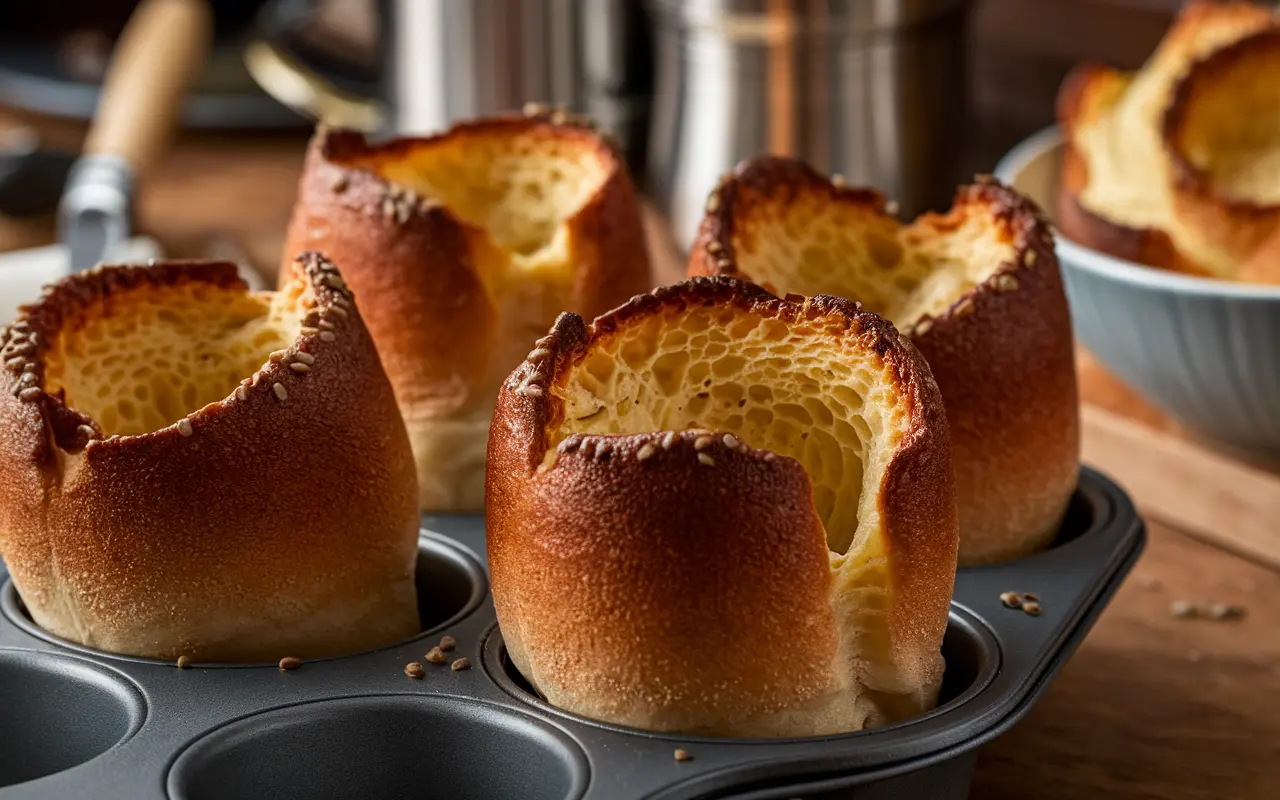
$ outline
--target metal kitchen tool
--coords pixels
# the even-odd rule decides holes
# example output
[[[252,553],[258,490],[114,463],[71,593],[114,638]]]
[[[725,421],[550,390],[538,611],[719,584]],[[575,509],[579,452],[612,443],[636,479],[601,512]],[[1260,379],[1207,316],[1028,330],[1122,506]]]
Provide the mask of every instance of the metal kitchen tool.
[[[156,242],[144,237],[132,237],[132,202],[136,181],[161,154],[177,124],[182,99],[204,59],[211,36],[211,18],[205,0],[146,0],[139,4],[119,40],[103,86],[100,105],[81,154],[68,174],[58,210],[59,244],[0,255],[0,318],[11,319],[20,305],[36,299],[44,285],[105,260],[120,263],[149,260],[160,255]]]
[[[1005,731],[1025,715],[1086,634],[1143,549],[1146,530],[1121,488],[1086,468],[1059,535],[1048,551],[1007,563],[958,570],[944,654],[947,667],[938,708],[922,717],[871,731],[809,739],[748,740],[657,734],[593,722],[552,707],[535,695],[507,659],[488,590],[482,516],[425,516],[419,545],[418,584],[423,634],[372,652],[306,662],[286,673],[275,665],[197,664],[182,670],[172,663],[111,655],[55,638],[35,625],[0,569],[0,800],[244,800],[251,798],[350,800],[446,797],[458,800],[687,800],[695,798],[845,800],[960,800],[967,796],[979,746]],[[423,655],[446,634],[458,641],[448,659],[468,658],[466,670],[428,663]],[[1000,595],[1010,590],[1037,594],[1043,612],[1037,616],[1003,606]],[[407,662],[422,662],[427,674],[419,680],[405,675]],[[676,761],[675,748],[684,749],[692,760]]]
[[[684,249],[692,245],[706,198],[721,174],[743,159],[762,153],[799,157],[820,170],[843,175],[850,184],[880,187],[909,218],[927,209],[947,207],[957,184],[970,177],[961,173],[962,144],[966,135],[965,24],[969,0],[646,0],[654,14],[657,45],[657,73],[648,161],[648,188],[672,224],[675,242]]]

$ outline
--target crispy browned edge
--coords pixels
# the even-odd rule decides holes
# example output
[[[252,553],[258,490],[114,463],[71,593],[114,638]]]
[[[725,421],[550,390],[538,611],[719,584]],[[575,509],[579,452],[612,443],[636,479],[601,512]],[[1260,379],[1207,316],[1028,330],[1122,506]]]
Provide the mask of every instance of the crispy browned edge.
[[[961,533],[960,564],[967,565],[1008,559],[1032,553],[1048,544],[1055,535],[1079,476],[1079,414],[1071,321],[1049,225],[1033,202],[992,178],[981,176],[976,183],[959,188],[951,212],[925,215],[920,220],[942,231],[957,224],[969,206],[986,207],[1013,245],[1015,259],[1000,266],[987,280],[958,298],[944,315],[922,319],[908,334],[929,363],[946,404],[951,435]],[[869,214],[886,215],[881,194],[871,190],[838,186],[801,161],[776,157],[761,157],[743,162],[720,185],[703,221],[688,266],[689,274],[721,273],[751,279],[741,269],[733,251],[735,211],[764,195],[793,197],[802,192],[817,193],[824,201],[863,206]]]
[[[309,149],[284,250],[285,256],[308,249],[320,249],[344,267],[344,274],[361,302],[382,360],[406,415],[412,438],[416,420],[423,414],[442,418],[490,400],[492,387],[483,385],[499,321],[473,264],[474,253],[488,235],[456,218],[448,209],[437,204],[413,205],[401,222],[382,212],[392,186],[371,170],[348,166],[356,158],[402,159],[415,151],[480,134],[517,134],[541,128],[587,151],[602,154],[612,171],[596,194],[567,222],[575,271],[570,310],[595,316],[650,286],[649,263],[638,203],[625,163],[606,139],[577,120],[553,113],[528,115],[505,115],[459,124],[440,134],[423,138],[400,138],[373,145],[359,132],[319,127]]]
[[[580,713],[648,727],[669,728],[671,713],[702,720],[749,719],[795,706],[832,689],[835,630],[830,603],[828,553],[806,473],[798,461],[716,438],[700,454],[712,456],[714,466],[701,464],[694,446],[698,433],[680,432],[665,447],[663,433],[569,437],[553,467],[540,471],[549,433],[562,421],[563,402],[539,386],[559,382],[597,341],[657,314],[677,314],[692,306],[730,306],[739,311],[787,320],[827,318],[848,338],[843,346],[873,349],[884,359],[908,405],[911,428],[884,472],[880,503],[896,605],[891,612],[892,637],[899,664],[936,659],[946,625],[954,574],[957,540],[947,425],[937,388],[923,359],[888,323],[851,302],[832,297],[778,299],[755,285],[724,277],[696,278],[637,297],[587,326],[579,316],[565,313],[501,390],[490,434],[486,508],[495,606],[514,662],[556,703]],[[662,709],[647,715],[640,707],[647,701]]]
[[[49,601],[62,593],[97,627],[103,649],[143,656],[241,661],[329,655],[373,647],[417,632],[412,580],[418,527],[416,478],[408,440],[371,340],[333,265],[311,252],[299,258],[317,304],[285,358],[264,367],[255,386],[246,375],[244,400],[235,394],[187,415],[194,433],[184,437],[174,425],[145,435],[103,438],[96,422],[63,404],[63,395],[44,392],[44,353],[64,325],[73,325],[93,304],[152,287],[204,284],[223,290],[247,290],[232,263],[172,262],[143,267],[101,267],[54,284],[4,332],[0,404],[0,549],[27,608],[55,634],[75,640],[67,615]],[[197,634],[177,641],[155,641],[148,619],[197,631],[206,621],[249,626],[264,620],[275,623],[252,637],[210,648]],[[312,369],[304,374],[289,368],[294,351],[314,355]],[[321,318],[334,324],[332,342],[315,327]],[[34,365],[34,382],[23,382],[27,365]],[[288,393],[282,402],[272,387],[277,383]],[[92,442],[80,426],[94,428]]]
[[[1269,52],[1280,56],[1280,27],[1269,27],[1217,50],[1195,64],[1175,86],[1162,120],[1162,141],[1170,159],[1173,181],[1173,200],[1176,211],[1186,225],[1197,228],[1209,239],[1219,243],[1240,261],[1247,261],[1270,236],[1280,228],[1280,205],[1260,205],[1250,200],[1224,196],[1217,191],[1208,173],[1190,162],[1182,145],[1184,132],[1197,122],[1191,117],[1193,104],[1198,93],[1211,91],[1214,83],[1248,59]],[[1240,114],[1247,114],[1249,109],[1240,109]]]

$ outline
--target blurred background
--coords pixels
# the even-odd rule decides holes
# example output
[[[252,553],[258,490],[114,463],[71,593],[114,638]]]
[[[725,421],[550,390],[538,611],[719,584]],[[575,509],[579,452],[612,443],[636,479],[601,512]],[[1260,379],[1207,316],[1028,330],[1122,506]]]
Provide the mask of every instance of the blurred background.
[[[689,243],[705,197],[718,175],[743,157],[764,151],[802,156],[820,168],[885,190],[908,216],[947,205],[954,185],[975,173],[989,171],[1004,151],[1052,119],[1054,94],[1068,67],[1087,58],[1135,68],[1152,48],[1180,4],[1173,0],[473,0],[205,0],[213,11],[212,43],[195,86],[183,101],[176,149],[152,160],[134,197],[139,227],[159,237],[170,255],[208,255],[229,247],[271,273],[310,125],[317,119],[383,134],[432,131],[469,116],[517,108],[528,100],[560,104],[592,116],[621,140],[636,177],[666,221],[676,248]],[[0,14],[0,251],[29,246],[53,238],[52,212],[94,111],[115,43],[138,3],[133,0],[48,0],[8,4]]]

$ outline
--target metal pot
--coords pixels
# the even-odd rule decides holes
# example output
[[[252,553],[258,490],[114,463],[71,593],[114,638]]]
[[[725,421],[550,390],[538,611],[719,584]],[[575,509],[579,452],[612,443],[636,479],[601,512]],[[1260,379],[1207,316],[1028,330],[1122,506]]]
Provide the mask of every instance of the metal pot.
[[[844,175],[850,183],[875,186],[897,201],[906,216],[946,205],[962,176],[959,171],[966,125],[965,30],[969,0],[649,0],[655,21],[657,75],[648,163],[648,185],[658,204],[670,219],[678,246],[691,245],[707,195],[721,174],[744,158],[763,153],[798,157],[823,170]]]

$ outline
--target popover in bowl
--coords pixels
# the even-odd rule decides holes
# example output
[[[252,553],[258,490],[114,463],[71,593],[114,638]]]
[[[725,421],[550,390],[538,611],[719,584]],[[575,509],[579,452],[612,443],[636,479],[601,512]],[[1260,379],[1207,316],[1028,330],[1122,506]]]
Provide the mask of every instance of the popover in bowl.
[[[945,411],[927,364],[892,325],[847,300],[831,297],[779,299],[755,285],[729,278],[698,278],[640,296],[587,324],[578,315],[563,314],[501,387],[489,442],[486,512],[494,604],[512,663],[552,704],[593,719],[646,729],[735,736],[810,736],[856,730],[918,714],[935,704],[944,666],[940,651],[955,573],[958,533]]]
[[[418,526],[416,477],[408,439],[376,350],[338,270],[324,258],[311,253],[301,257],[278,292],[250,293],[231,263],[196,262],[100,268],[63,279],[25,309],[3,335],[4,394],[0,397],[0,551],[28,612],[39,626],[64,639],[117,654],[212,661],[261,661],[338,655],[389,644],[419,631],[414,575]]]
[[[564,309],[593,317],[650,287],[649,265],[638,202],[624,162],[611,144],[581,119],[545,109],[530,109],[530,114],[495,117],[460,124],[439,135],[370,144],[361,133],[329,129],[318,130],[310,148],[286,242],[286,253],[317,248],[336,260],[362,302],[368,324],[399,401],[417,460],[422,508],[436,511],[475,511],[483,507],[484,457],[489,421],[498,387],[527,351],[529,341],[542,334]]]
[[[959,189],[952,209],[944,214],[926,214],[906,226],[893,217],[884,198],[873,190],[848,187],[791,158],[761,157],[742,162],[713,192],[687,267],[690,274],[736,275],[773,291],[812,295],[827,293],[848,298],[891,320],[927,359],[945,401],[952,446],[961,537],[960,564],[969,565],[1008,560],[1040,550],[1055,537],[1077,481],[1079,465],[1078,403],[1071,322],[1050,231],[1039,209],[1024,197],[988,177]]]

